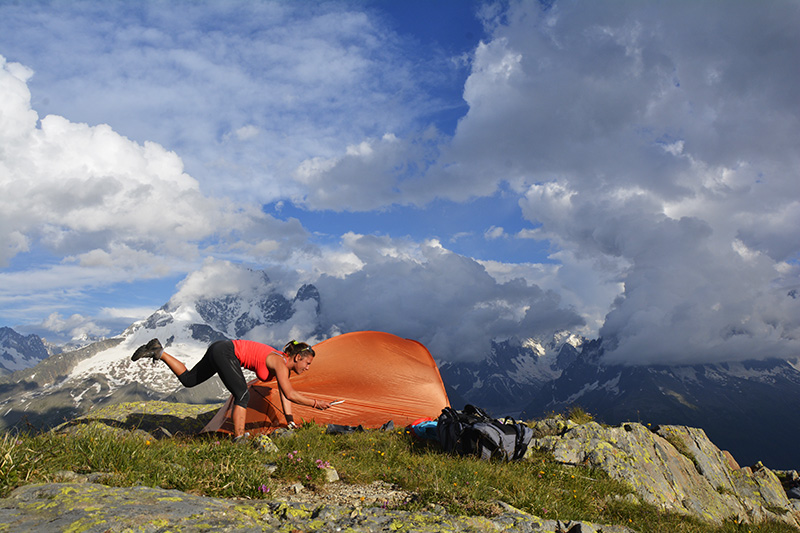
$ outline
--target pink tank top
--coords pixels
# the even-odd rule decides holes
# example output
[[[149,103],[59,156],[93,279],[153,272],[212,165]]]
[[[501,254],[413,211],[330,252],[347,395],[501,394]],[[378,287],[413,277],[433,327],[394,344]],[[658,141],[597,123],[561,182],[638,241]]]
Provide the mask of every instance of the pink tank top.
[[[286,354],[275,349],[265,344],[253,341],[243,340],[233,340],[235,354],[242,367],[255,372],[258,378],[263,381],[268,381],[276,376],[266,367],[266,359],[269,354],[275,353],[283,358],[285,363],[288,361]]]

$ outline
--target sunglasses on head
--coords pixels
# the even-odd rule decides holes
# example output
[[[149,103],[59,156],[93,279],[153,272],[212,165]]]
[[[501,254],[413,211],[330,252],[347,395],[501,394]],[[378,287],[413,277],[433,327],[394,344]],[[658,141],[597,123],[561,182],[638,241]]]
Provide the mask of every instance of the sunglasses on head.
[[[310,352],[312,356],[316,356],[314,351],[310,346],[306,345],[300,349],[296,352],[294,353],[301,353],[306,351]],[[301,343],[295,340],[294,340],[290,343],[295,346],[296,346],[303,343]]]

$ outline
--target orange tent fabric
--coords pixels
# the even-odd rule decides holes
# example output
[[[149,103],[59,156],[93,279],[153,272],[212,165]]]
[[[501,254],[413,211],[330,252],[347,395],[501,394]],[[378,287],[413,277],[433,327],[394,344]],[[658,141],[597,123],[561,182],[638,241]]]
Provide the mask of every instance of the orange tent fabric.
[[[314,346],[316,354],[310,369],[299,376],[292,374],[291,381],[295,389],[308,396],[326,400],[343,399],[344,403],[323,411],[296,404],[292,405],[295,422],[312,421],[322,425],[331,424],[377,428],[391,420],[397,427],[403,427],[418,419],[426,417],[436,418],[449,403],[438,369],[429,351],[419,342],[376,331],[362,331],[333,337]],[[268,433],[287,425],[281,406],[277,382],[255,380],[249,383],[250,397],[246,415],[245,430],[251,434]],[[234,432],[231,420],[232,399],[229,400],[202,431],[230,433]]]

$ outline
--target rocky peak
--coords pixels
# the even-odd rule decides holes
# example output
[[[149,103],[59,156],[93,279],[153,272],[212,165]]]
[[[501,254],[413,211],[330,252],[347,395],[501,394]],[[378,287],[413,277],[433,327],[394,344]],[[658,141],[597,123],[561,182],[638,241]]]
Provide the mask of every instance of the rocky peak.
[[[321,298],[319,291],[315,285],[309,284],[305,284],[299,288],[295,297],[295,301],[303,301],[312,300],[316,301],[316,311],[318,315],[320,311]]]
[[[48,351],[41,338],[36,335],[22,335],[11,328],[5,327],[0,327],[0,370],[8,372],[12,372],[34,366],[49,356]]]
[[[468,402],[479,406],[498,416],[519,413],[542,387],[556,378],[577,358],[579,353],[576,347],[583,344],[583,338],[564,332],[560,332],[549,339],[510,339],[492,342],[490,354],[483,360],[471,362],[444,362],[440,364],[440,372],[451,398],[465,398]]]

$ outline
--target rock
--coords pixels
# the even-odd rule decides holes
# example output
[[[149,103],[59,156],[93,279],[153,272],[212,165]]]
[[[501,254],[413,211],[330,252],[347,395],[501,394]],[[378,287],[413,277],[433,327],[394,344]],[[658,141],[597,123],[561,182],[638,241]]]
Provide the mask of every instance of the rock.
[[[723,450],[722,452],[728,462],[729,467],[733,470],[739,470],[740,468],[739,464],[737,462],[734,458],[731,453],[726,450]]]
[[[113,477],[113,474],[106,472],[95,472],[87,474],[81,474],[68,470],[61,470],[53,473],[53,480],[58,482],[75,483],[103,483]]]
[[[324,468],[325,479],[327,483],[337,482],[340,479],[337,471],[333,467]]]
[[[545,533],[589,533],[602,531],[606,533],[636,533],[629,529],[618,526],[602,526],[585,522],[564,522],[540,519],[522,512],[507,513],[491,518],[454,516],[441,512],[405,512],[378,507],[362,508],[296,503],[274,500],[228,500],[187,494],[179,491],[145,487],[119,488],[93,484],[55,483],[22,486],[0,501],[0,531],[35,531],[39,533],[60,533],[64,531],[81,531],[87,533],[100,533],[108,531],[140,531],[144,532],[169,531],[259,532],[276,531],[350,531],[354,533],[373,533],[398,530],[422,533],[447,532],[482,533],[486,531]]]
[[[672,443],[678,443],[678,449],[683,450],[696,467],[698,471],[720,495],[734,495],[748,516],[756,522],[775,517],[774,513],[767,510],[776,508],[789,509],[788,497],[777,475],[762,465],[755,470],[733,469],[727,455],[710,442],[703,430],[678,426],[660,426],[656,432]]]
[[[59,482],[71,482],[76,483],[87,482],[88,480],[87,476],[79,474],[69,470],[61,470],[53,473],[53,479]]]
[[[528,424],[533,431],[533,438],[539,438],[547,436],[554,436],[561,435],[578,424],[559,415],[558,416],[535,421]]]
[[[279,450],[272,440],[267,435],[261,434],[256,436],[252,438],[253,445],[260,451],[267,453],[277,453]]]
[[[718,525],[730,518],[752,524],[774,519],[800,528],[800,515],[794,511],[777,476],[768,469],[762,467],[755,470],[731,468],[731,463],[724,453],[713,445],[702,430],[678,426],[660,426],[655,433],[639,423],[628,423],[615,427],[604,427],[594,421],[571,428],[562,434],[535,438],[530,446],[550,451],[557,461],[567,464],[586,465],[602,469],[613,478],[628,483],[642,500],[666,510],[695,516]]]
[[[631,493],[623,495],[615,494],[606,496],[603,500],[610,501],[617,501],[626,503],[634,505],[640,505],[641,503],[640,499],[634,494]]]

